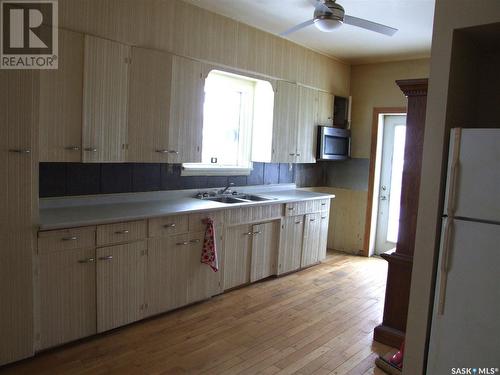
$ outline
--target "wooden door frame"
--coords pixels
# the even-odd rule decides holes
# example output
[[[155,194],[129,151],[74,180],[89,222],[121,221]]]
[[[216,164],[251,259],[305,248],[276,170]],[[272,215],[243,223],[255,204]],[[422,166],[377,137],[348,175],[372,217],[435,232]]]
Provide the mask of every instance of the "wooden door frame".
[[[372,120],[371,139],[370,160],[369,173],[368,190],[366,211],[364,240],[363,245],[362,255],[368,257],[369,255],[370,239],[372,231],[371,225],[372,221],[373,199],[375,175],[376,158],[378,145],[379,119],[379,115],[384,114],[396,114],[407,113],[407,107],[374,107],[373,110]]]

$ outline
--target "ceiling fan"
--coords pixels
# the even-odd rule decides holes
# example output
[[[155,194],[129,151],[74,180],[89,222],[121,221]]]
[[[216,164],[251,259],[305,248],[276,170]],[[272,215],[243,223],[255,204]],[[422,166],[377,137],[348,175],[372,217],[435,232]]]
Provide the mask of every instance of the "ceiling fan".
[[[336,0],[324,0],[324,4],[321,0],[310,0],[315,6],[314,14],[312,19],[295,26],[281,33],[280,36],[285,36],[304,28],[313,24],[321,31],[326,32],[330,32],[342,25],[343,23],[362,28],[389,36],[392,36],[399,30],[391,27],[345,14],[344,8],[340,5],[336,3]]]

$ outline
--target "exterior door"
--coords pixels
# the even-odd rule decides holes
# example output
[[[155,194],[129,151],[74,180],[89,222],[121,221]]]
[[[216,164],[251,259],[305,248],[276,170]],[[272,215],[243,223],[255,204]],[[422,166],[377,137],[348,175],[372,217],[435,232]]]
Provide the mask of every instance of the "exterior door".
[[[406,132],[406,116],[402,115],[386,115],[383,126],[383,136],[379,194],[378,214],[375,247],[375,252],[379,254],[395,248],[397,243],[399,224],[402,176],[404,161],[405,138]]]

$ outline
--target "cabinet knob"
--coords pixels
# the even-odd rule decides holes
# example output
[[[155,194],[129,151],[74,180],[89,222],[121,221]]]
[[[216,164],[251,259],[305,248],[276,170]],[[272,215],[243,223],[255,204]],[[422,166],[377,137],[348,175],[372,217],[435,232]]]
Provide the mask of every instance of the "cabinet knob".
[[[114,258],[113,257],[112,255],[106,255],[108,256],[99,257],[99,260],[106,261],[110,261]]]
[[[31,153],[31,149],[9,149],[9,152],[14,153],[25,154],[29,154]]]
[[[70,237],[68,237],[62,238],[62,241],[74,241],[78,240],[78,237],[74,236]]]
[[[129,230],[124,230],[120,231],[116,231],[115,234],[128,234],[129,232]]]
[[[96,152],[98,151],[97,148],[88,147],[84,149],[86,150],[84,151],[91,152]]]
[[[91,263],[95,262],[95,258],[86,258],[88,259],[83,259],[78,261],[78,263],[84,264]]]
[[[76,146],[69,146],[64,148],[66,149],[64,150],[71,151],[79,151],[80,149],[80,147]]]

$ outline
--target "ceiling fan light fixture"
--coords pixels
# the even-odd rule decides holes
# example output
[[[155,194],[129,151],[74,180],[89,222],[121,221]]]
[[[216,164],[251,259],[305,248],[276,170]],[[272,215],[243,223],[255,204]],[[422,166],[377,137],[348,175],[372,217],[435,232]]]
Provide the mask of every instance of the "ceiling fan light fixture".
[[[314,24],[320,31],[325,32],[331,32],[333,31],[342,25],[342,21],[338,19],[327,17],[322,17],[314,20]]]

